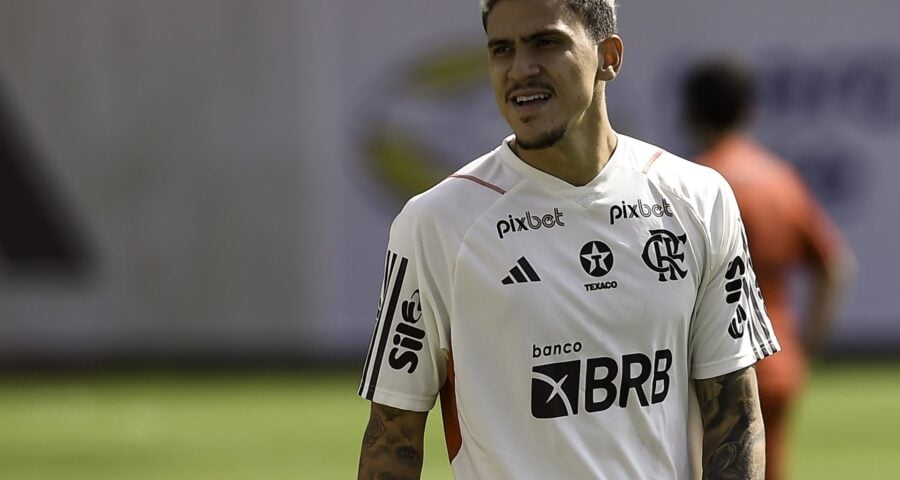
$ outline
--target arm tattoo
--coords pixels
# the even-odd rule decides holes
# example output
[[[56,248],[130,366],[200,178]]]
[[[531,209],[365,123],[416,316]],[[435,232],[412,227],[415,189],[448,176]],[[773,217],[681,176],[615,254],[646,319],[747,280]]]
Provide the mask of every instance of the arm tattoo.
[[[371,480],[403,480],[420,478],[423,460],[424,431],[427,412],[414,412],[397,409],[378,404],[373,402],[369,422],[364,435],[359,467],[359,479]]]
[[[756,376],[752,366],[742,370],[711,379],[697,380],[695,385],[703,423],[703,479],[760,479],[764,478],[765,454],[764,428],[759,403]]]
[[[369,422],[364,435],[363,444],[363,448],[369,448],[373,446],[380,436],[384,435],[385,429],[384,425],[378,416],[371,414]]]

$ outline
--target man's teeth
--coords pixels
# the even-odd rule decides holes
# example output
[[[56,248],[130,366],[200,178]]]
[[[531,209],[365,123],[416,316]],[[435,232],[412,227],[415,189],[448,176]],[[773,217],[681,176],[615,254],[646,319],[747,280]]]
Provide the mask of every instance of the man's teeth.
[[[549,98],[549,95],[545,94],[534,94],[536,95],[524,96],[519,96],[515,97],[516,103],[521,104],[532,101],[537,100],[544,100]]]

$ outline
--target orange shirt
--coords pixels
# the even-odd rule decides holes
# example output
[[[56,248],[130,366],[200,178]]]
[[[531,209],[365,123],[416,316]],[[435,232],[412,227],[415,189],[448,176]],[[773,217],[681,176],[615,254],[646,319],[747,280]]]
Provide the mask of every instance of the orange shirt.
[[[757,364],[757,370],[761,392],[770,388],[794,389],[804,381],[806,368],[796,323],[789,296],[789,276],[794,268],[805,264],[812,268],[822,268],[833,260],[838,253],[841,240],[838,232],[822,208],[807,190],[799,176],[789,165],[746,137],[734,136],[725,139],[697,159],[698,163],[706,165],[718,171],[729,183],[734,191],[747,233],[751,257],[765,304],[777,336],[783,348],[782,352]]]

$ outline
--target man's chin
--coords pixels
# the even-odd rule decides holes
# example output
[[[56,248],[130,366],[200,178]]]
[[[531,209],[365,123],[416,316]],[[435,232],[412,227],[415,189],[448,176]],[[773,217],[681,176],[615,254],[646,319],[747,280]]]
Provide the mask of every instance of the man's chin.
[[[555,145],[564,138],[566,131],[565,127],[559,129],[550,131],[535,135],[527,136],[516,135],[516,145],[523,150],[538,150],[550,148]]]

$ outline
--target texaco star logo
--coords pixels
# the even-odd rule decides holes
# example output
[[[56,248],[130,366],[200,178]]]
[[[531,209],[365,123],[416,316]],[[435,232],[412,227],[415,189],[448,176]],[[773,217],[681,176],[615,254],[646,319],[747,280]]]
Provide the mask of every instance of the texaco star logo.
[[[643,250],[642,258],[647,266],[659,274],[658,280],[662,282],[683,279],[688,272],[681,267],[685,257],[682,247],[686,242],[687,238],[685,234],[677,236],[668,230],[660,229],[650,231],[651,236],[647,241]]]
[[[609,273],[613,265],[613,255],[611,250],[605,243],[598,241],[592,241],[585,244],[582,248],[580,254],[580,258],[581,264],[585,272],[594,277],[601,277]]]

